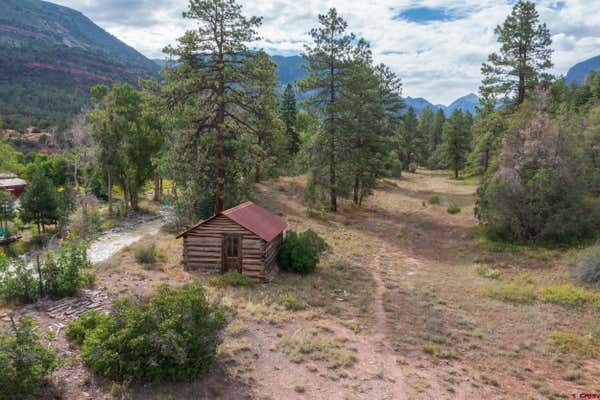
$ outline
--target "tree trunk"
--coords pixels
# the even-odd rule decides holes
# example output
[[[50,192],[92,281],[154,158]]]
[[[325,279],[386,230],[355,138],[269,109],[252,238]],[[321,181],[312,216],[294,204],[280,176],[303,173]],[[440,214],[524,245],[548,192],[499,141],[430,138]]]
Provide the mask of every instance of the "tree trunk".
[[[162,200],[163,196],[164,198],[163,183],[163,179],[164,178],[160,177],[159,185],[159,189],[160,199]]]
[[[455,179],[458,179],[459,175],[459,171],[456,167],[454,171]]]
[[[360,204],[359,203],[359,179],[358,175],[356,175],[354,180],[353,191],[353,203],[356,205]]]
[[[260,183],[261,179],[261,172],[260,161],[259,159],[256,163],[255,170],[255,183]],[[258,141],[258,146],[261,147],[262,145],[262,141],[260,136],[259,134]]]
[[[522,104],[525,98],[525,76],[523,73],[519,73],[519,81],[518,90],[517,105],[518,105]]]
[[[79,194],[79,190],[78,171],[78,164],[76,161],[74,164],[74,177],[75,191],[78,195]]]
[[[108,205],[108,212],[109,216],[113,216],[113,209],[112,188],[112,179],[110,171],[108,171],[107,176],[107,185]]]
[[[331,124],[330,131],[329,146],[330,144],[330,209],[333,213],[337,211],[336,170],[336,164],[335,151],[336,147],[335,140],[335,133],[336,133],[334,117],[335,112],[333,109],[330,113],[330,119],[329,123]],[[334,66],[332,60],[330,67],[330,104],[332,108],[335,103],[335,97]],[[331,61],[335,56],[331,53]]]
[[[224,99],[225,91],[224,62],[223,53],[223,49],[219,47],[220,69],[217,95],[218,103],[217,118],[216,122],[217,126],[216,148],[217,168],[217,178],[215,194],[215,202],[214,213],[215,215],[223,211],[224,207],[224,186],[225,176],[224,153],[224,139],[222,130],[225,122],[225,112],[226,104]]]
[[[138,191],[134,189],[130,189],[130,203],[132,210],[136,211],[139,209],[138,204]]]
[[[489,164],[489,149],[486,149],[484,155],[484,163],[483,161],[484,172],[488,172],[487,171]]]
[[[158,174],[156,174],[154,178],[154,190],[153,201],[158,202],[162,201],[161,200],[160,183],[160,178]]]
[[[129,193],[129,189],[127,181],[127,179],[126,178],[125,183],[123,188],[124,192],[123,201],[124,212],[124,216],[126,216],[128,211],[128,205]]]
[[[38,275],[39,283],[38,285],[40,298],[43,298],[44,288],[42,276],[40,260],[40,255],[36,253],[36,266]]]

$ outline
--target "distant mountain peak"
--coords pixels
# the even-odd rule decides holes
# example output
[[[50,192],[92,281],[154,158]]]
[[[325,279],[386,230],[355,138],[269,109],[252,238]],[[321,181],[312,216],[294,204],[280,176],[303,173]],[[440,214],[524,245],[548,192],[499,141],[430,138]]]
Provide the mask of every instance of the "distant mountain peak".
[[[476,107],[480,105],[479,98],[475,93],[470,93],[457,99],[447,106],[440,104],[433,104],[427,100],[421,97],[413,98],[409,96],[405,98],[405,103],[407,107],[412,107],[418,115],[425,109],[429,108],[435,111],[441,109],[447,115],[451,114],[456,109],[460,109],[464,111],[468,111],[475,115]]]

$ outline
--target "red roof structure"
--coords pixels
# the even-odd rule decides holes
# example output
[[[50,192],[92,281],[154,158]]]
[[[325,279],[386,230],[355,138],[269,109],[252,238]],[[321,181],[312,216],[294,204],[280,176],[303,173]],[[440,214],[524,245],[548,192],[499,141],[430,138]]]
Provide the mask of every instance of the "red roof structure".
[[[17,177],[17,176],[11,173],[0,173],[0,188],[8,191],[12,196],[15,201],[22,193],[25,189],[27,185],[26,181]]]
[[[269,242],[282,232],[287,228],[287,222],[283,219],[275,215],[263,208],[250,201],[248,201],[217,214],[225,216],[258,236],[265,241]],[[202,224],[206,223],[216,217],[216,215],[195,225],[183,232],[177,235],[178,238]]]

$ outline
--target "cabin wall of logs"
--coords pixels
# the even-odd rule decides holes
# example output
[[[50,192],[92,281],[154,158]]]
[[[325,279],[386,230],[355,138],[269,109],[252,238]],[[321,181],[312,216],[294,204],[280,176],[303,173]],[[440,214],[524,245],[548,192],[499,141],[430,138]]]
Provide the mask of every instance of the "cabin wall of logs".
[[[213,218],[185,233],[183,237],[183,254],[185,269],[208,274],[224,273],[224,236],[229,235],[239,235],[241,242],[241,259],[242,273],[256,280],[265,280],[276,265],[276,257],[282,238],[281,234],[268,243],[250,231],[223,215],[218,215]]]

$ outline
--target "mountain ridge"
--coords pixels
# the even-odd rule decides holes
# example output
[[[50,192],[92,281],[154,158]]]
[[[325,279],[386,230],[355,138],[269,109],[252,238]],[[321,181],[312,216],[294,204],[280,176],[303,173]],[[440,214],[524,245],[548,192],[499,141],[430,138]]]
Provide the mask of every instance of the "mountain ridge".
[[[0,50],[4,56],[0,60],[0,109],[8,126],[19,128],[30,126],[50,127],[55,126],[65,129],[72,119],[88,103],[90,86],[99,83],[112,84],[118,82],[137,84],[139,78],[157,76],[159,68],[150,60],[103,29],[77,10],[40,0],[2,0],[3,8],[0,18]]]
[[[565,77],[566,82],[570,85],[573,81],[580,84],[583,83],[585,79],[591,71],[596,71],[600,70],[600,55],[592,57],[576,64],[569,69]]]
[[[405,104],[407,108],[412,107],[418,115],[424,110],[428,108],[436,111],[441,109],[448,117],[454,110],[459,109],[463,111],[468,111],[472,114],[476,114],[476,109],[480,104],[478,96],[473,93],[470,93],[455,100],[447,106],[442,104],[433,104],[424,98],[421,97],[415,98],[408,96],[405,99]]]

